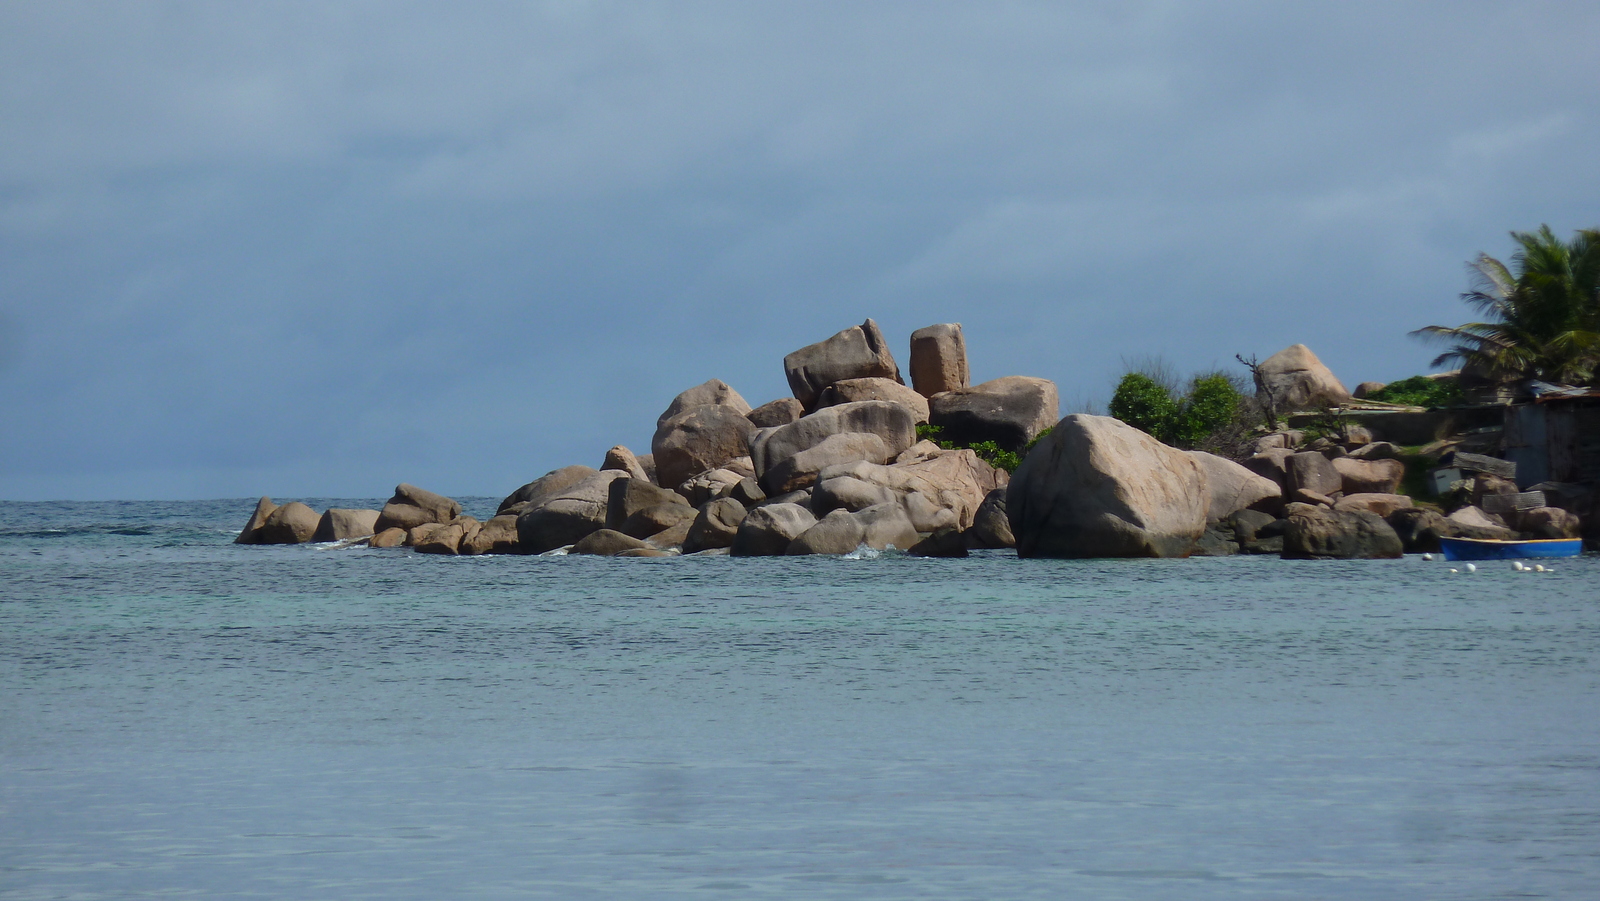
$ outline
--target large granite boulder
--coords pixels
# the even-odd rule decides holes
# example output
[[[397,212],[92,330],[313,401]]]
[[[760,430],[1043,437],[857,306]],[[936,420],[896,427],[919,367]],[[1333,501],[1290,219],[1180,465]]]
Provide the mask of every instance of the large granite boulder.
[[[1266,447],[1259,450],[1240,464],[1250,471],[1274,482],[1286,493],[1291,490],[1288,469],[1288,460],[1297,453],[1292,449],[1285,447]]]
[[[822,390],[835,382],[847,379],[882,377],[898,382],[902,381],[898,368],[880,329],[871,318],[860,326],[846,329],[821,342],[804,347],[787,355],[784,360],[785,373],[793,395],[808,409],[812,409]]]
[[[1403,542],[1396,532],[1382,517],[1370,512],[1337,509],[1292,502],[1285,507],[1286,524],[1282,557],[1294,559],[1380,559],[1402,557],[1404,552]]]
[[[689,525],[697,514],[697,510],[685,503],[665,503],[647,507],[637,510],[624,519],[617,530],[630,536],[643,539],[659,535],[672,529],[682,523],[686,535]]]
[[[842,509],[853,512],[880,504],[898,501],[899,495],[891,489],[850,476],[837,475],[818,482],[812,493],[810,504],[812,511],[819,516],[824,516],[835,510]]]
[[[368,542],[368,547],[378,549],[398,548],[405,545],[408,535],[407,531],[396,527],[392,527],[376,533]]]
[[[1057,421],[1059,410],[1057,390],[1053,382],[1046,379],[1020,376],[1007,376],[967,388],[948,391],[929,398],[930,424],[941,428],[948,439],[956,443],[969,445],[981,441],[993,441],[1002,448],[1018,453],[1034,438]]]
[[[809,487],[815,483],[820,472],[829,467],[861,461],[879,464],[888,462],[894,455],[881,437],[875,434],[858,432],[844,432],[827,436],[821,442],[789,456],[768,469],[759,483],[766,493],[777,494]]]
[[[255,544],[296,544],[310,541],[315,533],[321,518],[311,507],[299,502],[291,502],[273,509],[256,533]]]
[[[912,412],[915,423],[921,424],[929,422],[929,409],[927,400],[919,393],[895,380],[883,378],[843,379],[826,387],[819,395],[816,406],[822,408],[858,401],[875,400],[887,401],[904,405]]]
[[[1287,477],[1286,491],[1291,494],[1296,491],[1311,491],[1325,496],[1332,497],[1342,492],[1343,478],[1327,457],[1317,451],[1307,451],[1293,454],[1286,459]]]
[[[375,524],[375,532],[394,527],[409,529],[425,523],[447,523],[461,514],[460,504],[451,499],[403,482],[396,487],[394,494],[383,508]]]
[[[878,550],[893,548],[907,550],[919,542],[920,536],[899,504],[886,503],[855,512],[835,510],[790,542],[786,552],[791,555],[822,554],[840,555],[851,553],[863,545]]]
[[[972,450],[962,449],[938,452],[935,456],[908,463],[877,465],[864,461],[828,467],[819,474],[822,481],[812,495],[812,510],[820,515],[838,507],[861,509],[872,504],[861,503],[876,496],[873,487],[891,492],[904,507],[919,531],[930,532],[948,524],[963,530],[972,527],[979,508],[991,492],[1008,484],[1008,474],[979,459]],[[938,511],[948,511],[950,517],[942,519]]]
[[[1436,553],[1441,550],[1440,537],[1458,537],[1497,540],[1512,540],[1518,537],[1516,532],[1495,525],[1479,526],[1454,521],[1433,510],[1415,507],[1400,507],[1384,517],[1400,538],[1407,553]]]
[[[658,428],[669,420],[695,407],[716,405],[733,407],[743,415],[751,413],[751,406],[734,389],[721,380],[713,378],[702,384],[686,390],[676,396],[666,409],[658,418],[657,424]]]
[[[1362,511],[1376,514],[1387,519],[1394,511],[1414,506],[1411,497],[1388,493],[1355,493],[1346,495],[1334,503],[1333,508],[1337,511]]]
[[[1210,499],[1204,472],[1194,458],[1114,418],[1077,414],[1064,418],[1030,452],[1011,478],[1005,505],[1020,557],[1187,557],[1205,528]]]
[[[428,532],[414,544],[414,551],[424,554],[455,555],[460,554],[463,543],[469,546],[481,528],[479,522],[471,516],[462,515]]]
[[[614,480],[629,478],[625,473],[615,470],[598,471],[569,486],[535,506],[525,506],[517,516],[518,551],[527,554],[539,554],[568,545],[605,526],[610,504],[610,485]]]
[[[1239,464],[1216,455],[1200,451],[1188,451],[1205,472],[1209,495],[1207,522],[1219,522],[1244,509],[1253,509],[1275,513],[1282,508],[1282,488],[1277,482],[1259,475]]]
[[[741,523],[747,514],[744,506],[731,498],[721,498],[709,502],[701,506],[686,535],[682,545],[683,553],[690,554],[705,550],[730,547]]]
[[[964,534],[966,545],[974,548],[997,549],[1013,548],[1017,545],[1007,516],[1005,503],[1007,488],[996,488],[987,495],[974,515],[972,525]]]
[[[1581,537],[1581,522],[1577,515],[1557,507],[1541,506],[1522,511],[1517,516],[1518,529],[1534,538],[1545,539],[1561,539]]]
[[[579,555],[615,556],[625,551],[651,547],[644,541],[611,529],[598,529],[576,542],[569,553]]]
[[[277,505],[267,496],[262,496],[247,523],[235,540],[235,544],[254,544],[259,543],[259,531],[273,511],[277,509]]]
[[[699,473],[718,468],[732,460],[750,455],[750,439],[756,434],[757,428],[746,416],[748,410],[726,405],[702,405],[690,409],[664,421],[657,429],[652,440],[652,449],[658,483],[665,486],[677,486]]]
[[[1351,398],[1349,391],[1306,345],[1295,344],[1275,354],[1259,364],[1254,375],[1258,392],[1271,395],[1279,413],[1316,409],[1320,407],[1347,403]]]
[[[502,500],[497,509],[497,514],[519,513],[524,509],[539,506],[551,499],[561,496],[567,489],[596,475],[598,471],[588,466],[573,465],[554,470],[535,480],[522,486]],[[623,471],[616,467],[607,467],[608,471]]]
[[[366,509],[329,508],[322,516],[311,540],[318,542],[326,542],[339,541],[370,536],[376,533],[376,523],[381,511]]]
[[[697,474],[677,487],[676,492],[691,505],[697,507],[710,500],[730,494],[746,477],[731,469],[720,468]]]
[[[795,454],[816,446],[832,436],[844,433],[872,434],[880,437],[890,460],[916,442],[915,425],[912,413],[903,405],[882,401],[860,401],[825,408],[787,425],[758,431],[751,442],[750,453],[758,481],[769,496],[782,493],[773,489],[768,472]]]
[[[963,389],[970,386],[970,375],[962,328],[959,323],[948,323],[928,326],[914,331],[910,339],[910,372],[915,391],[926,398],[944,392]]]
[[[762,506],[750,510],[740,523],[730,547],[732,556],[773,556],[784,555],[791,541],[816,524],[816,519],[808,509],[796,504],[781,503]]]
[[[746,415],[759,428],[772,428],[788,424],[797,420],[805,414],[805,409],[798,399],[791,397],[786,397],[767,402]]]
[[[509,514],[499,514],[482,523],[474,534],[463,539],[459,545],[459,553],[463,555],[498,554],[510,554],[518,552],[518,535],[516,525],[517,516]]]
[[[625,472],[632,479],[644,482],[653,482],[652,474],[646,470],[634,453],[627,446],[617,445],[608,450],[603,460],[600,470],[616,470]]]
[[[630,477],[613,479],[608,486],[608,505],[604,527],[624,531],[622,524],[632,516],[642,510],[663,505],[676,505],[692,515],[693,509],[680,493],[656,486],[646,481]]]
[[[1346,456],[1332,459],[1329,464],[1340,474],[1341,489],[1346,494],[1395,494],[1405,474],[1405,464],[1396,459],[1360,459]]]

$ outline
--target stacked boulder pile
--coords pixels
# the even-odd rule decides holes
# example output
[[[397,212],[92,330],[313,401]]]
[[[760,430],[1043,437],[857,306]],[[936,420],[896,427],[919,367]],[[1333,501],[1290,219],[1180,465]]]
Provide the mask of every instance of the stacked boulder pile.
[[[647,455],[617,445],[606,453],[599,469],[576,465],[554,470],[512,492],[486,522],[462,515],[459,503],[404,484],[381,510],[316,512],[297,502],[278,507],[264,497],[237,541],[241,543],[366,540],[371,547],[411,547],[424,554],[561,553],[618,556],[843,554],[865,547],[934,555],[964,555],[969,548],[1007,548],[1014,544],[1005,510],[1007,475],[966,448],[949,449],[917,437],[917,425],[936,425],[956,443],[989,442],[1019,452],[1059,418],[1056,387],[1046,379],[1013,376],[972,386],[961,325],[929,325],[910,336],[911,386],[907,386],[880,329],[871,319],[785,356],[784,368],[792,394],[754,408],[730,385],[716,378],[678,394],[660,415]]]

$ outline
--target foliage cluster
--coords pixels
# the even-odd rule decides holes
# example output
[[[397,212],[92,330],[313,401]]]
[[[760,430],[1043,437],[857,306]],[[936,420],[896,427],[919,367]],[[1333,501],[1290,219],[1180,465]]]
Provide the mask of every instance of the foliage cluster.
[[[1238,419],[1244,400],[1243,394],[1226,373],[1214,372],[1197,375],[1191,380],[1188,393],[1177,397],[1162,381],[1145,372],[1136,371],[1125,374],[1120,381],[1109,404],[1110,415],[1146,432],[1164,443],[1183,448],[1199,448],[1218,433],[1227,429]]]
[[[978,457],[993,466],[1013,473],[1019,465],[1022,458],[1033,445],[1029,444],[1020,455],[1000,447],[996,442],[990,440],[968,443],[958,443],[947,438],[942,427],[926,424],[916,426],[917,438],[932,441],[943,449],[972,449]]]
[[[1453,378],[1434,379],[1419,375],[1390,383],[1380,390],[1369,394],[1366,399],[1380,402],[1434,408],[1450,406],[1461,402],[1462,393],[1458,381]]]
[[[1486,314],[1485,320],[1453,327],[1427,326],[1412,334],[1452,343],[1434,362],[1436,366],[1459,360],[1465,370],[1502,384],[1530,377],[1557,383],[1591,385],[1600,366],[1600,229],[1579,229],[1570,243],[1558,239],[1546,224],[1538,232],[1511,232],[1519,248],[1508,265],[1483,253],[1469,266],[1474,279],[1473,289],[1461,295],[1462,300]]]

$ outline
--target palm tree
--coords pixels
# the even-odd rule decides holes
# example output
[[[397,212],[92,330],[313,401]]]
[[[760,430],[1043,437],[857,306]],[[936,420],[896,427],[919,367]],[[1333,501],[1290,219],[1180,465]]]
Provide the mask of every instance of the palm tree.
[[[1538,232],[1511,232],[1520,249],[1513,255],[1511,267],[1483,253],[1468,266],[1473,275],[1473,290],[1460,295],[1464,301],[1487,314],[1486,321],[1467,323],[1457,327],[1429,326],[1411,333],[1422,337],[1453,342],[1452,347],[1433,361],[1434,366],[1460,360],[1465,370],[1476,371],[1500,383],[1531,377],[1562,384],[1583,384],[1591,381],[1600,362],[1600,229],[1579,229],[1570,243],[1560,241],[1546,224]]]

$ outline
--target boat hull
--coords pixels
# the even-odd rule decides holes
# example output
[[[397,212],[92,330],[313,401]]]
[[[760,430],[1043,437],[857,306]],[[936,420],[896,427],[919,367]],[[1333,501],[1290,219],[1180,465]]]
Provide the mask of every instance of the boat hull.
[[[1582,539],[1564,539],[1507,541],[1441,537],[1440,542],[1445,559],[1452,561],[1530,559],[1580,556],[1582,550]]]

